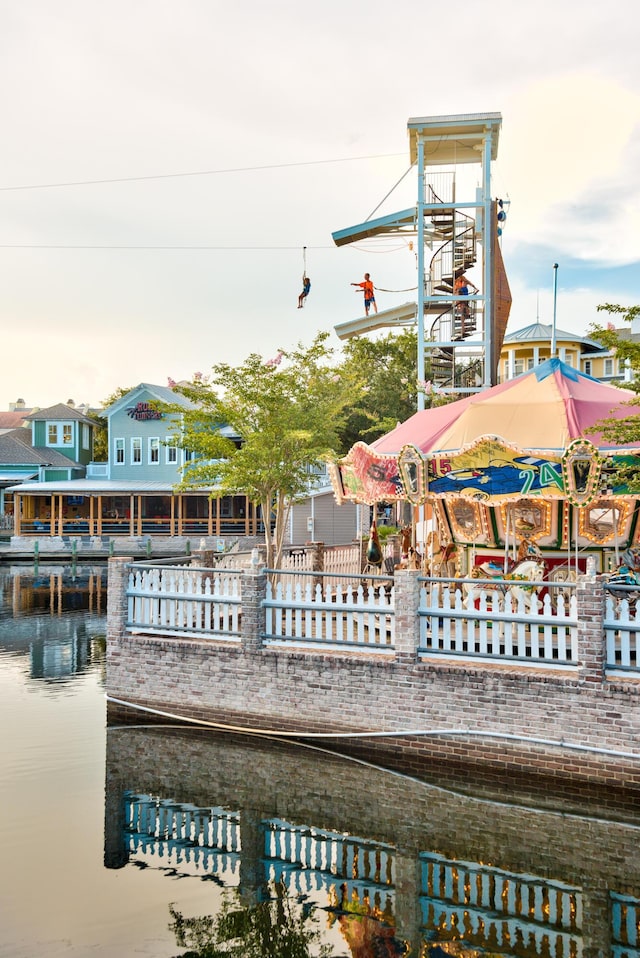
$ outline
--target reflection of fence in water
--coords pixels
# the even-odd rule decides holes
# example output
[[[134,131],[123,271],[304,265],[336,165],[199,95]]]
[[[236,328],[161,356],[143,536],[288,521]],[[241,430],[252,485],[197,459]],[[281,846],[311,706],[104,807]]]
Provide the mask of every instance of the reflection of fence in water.
[[[613,958],[640,958],[640,900],[624,895],[610,892],[611,906],[612,936],[613,943],[611,951]]]
[[[240,814],[220,808],[204,808],[157,799],[151,796],[126,795],[125,804],[125,831],[128,850],[131,854],[143,855],[163,867],[180,867],[183,871],[189,866],[196,871],[214,875],[229,885],[237,885],[239,880],[240,860]]]
[[[422,854],[421,900],[424,928],[429,932],[436,931],[441,939],[460,939],[479,948],[493,950],[499,948],[503,953],[517,955],[551,955],[557,958],[577,958],[582,952],[582,894],[580,890],[559,882],[506,872],[492,867],[448,860],[434,854]]]
[[[313,890],[330,889],[342,884],[348,900],[369,901],[373,908],[392,914],[395,894],[394,883],[394,849],[390,846],[308,826],[296,826],[281,820],[265,821],[265,861],[267,878],[284,881],[286,886],[297,893],[307,893]]]

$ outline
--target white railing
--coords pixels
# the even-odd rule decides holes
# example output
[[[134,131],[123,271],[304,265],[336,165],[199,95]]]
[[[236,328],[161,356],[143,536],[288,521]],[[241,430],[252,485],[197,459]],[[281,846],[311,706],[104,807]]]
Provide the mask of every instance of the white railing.
[[[460,656],[477,658],[512,659],[535,665],[574,666],[578,663],[577,598],[574,591],[567,603],[561,591],[552,597],[548,591],[541,601],[536,594],[546,583],[515,582],[510,591],[483,587],[482,580],[432,580],[421,587],[419,608],[420,626],[420,656]]]
[[[390,653],[394,648],[394,592],[383,585],[375,586],[370,579],[361,581],[357,587],[340,585],[325,581],[324,586],[308,580],[304,586],[300,583],[267,582],[266,597],[263,604],[265,609],[265,643],[269,645],[311,645],[317,648],[351,647],[376,652]]]
[[[182,635],[240,641],[240,633],[241,573],[233,570],[216,570],[191,567],[176,567],[148,566],[143,568],[135,567],[130,571],[127,591],[128,603],[127,630],[132,633],[158,633],[164,635]]]
[[[629,597],[622,597],[625,593],[617,587],[616,592],[622,595],[607,593],[605,599],[604,627],[606,654],[606,668],[608,672],[640,672],[640,607],[629,589]]]
[[[261,824],[265,830],[264,853],[265,874],[269,880],[284,881],[290,890],[298,894],[306,894],[317,889],[334,890],[339,884],[348,902],[376,899],[379,910],[393,913],[395,902],[395,847],[350,835],[333,832],[311,826],[292,824],[282,819],[271,819]]]
[[[546,954],[561,958],[578,958],[583,952],[582,924],[583,920],[583,897],[580,889],[560,882],[525,874],[510,873],[494,867],[468,862],[448,860],[434,853],[425,853],[420,856],[422,869],[421,888],[422,921],[426,931],[455,929],[461,937],[472,938],[478,951]],[[513,949],[513,942],[523,942],[523,949]]]
[[[640,953],[640,900],[626,895],[610,892],[611,905],[612,943],[611,953],[616,958],[636,958]]]
[[[109,462],[90,462],[86,468],[86,479],[108,478],[109,474]]]
[[[347,576],[351,575],[355,571],[360,571],[359,567],[361,556],[360,544],[354,544],[325,548],[323,555],[323,571],[334,574],[341,574]]]

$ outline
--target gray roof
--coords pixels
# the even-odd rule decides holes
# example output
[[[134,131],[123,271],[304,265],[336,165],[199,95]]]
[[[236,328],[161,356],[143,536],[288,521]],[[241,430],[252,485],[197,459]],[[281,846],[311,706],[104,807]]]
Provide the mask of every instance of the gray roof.
[[[17,492],[35,495],[49,494],[94,495],[102,494],[115,495],[120,493],[129,494],[141,494],[154,495],[171,494],[174,490],[174,485],[169,482],[130,480],[84,479],[62,480],[47,482],[25,482],[12,488]],[[189,495],[201,493],[207,495],[211,490],[210,486],[201,490],[195,489],[188,490]]]
[[[75,420],[89,424],[95,425],[95,421],[91,419],[75,408],[63,403],[59,403],[44,409],[40,409],[24,417],[25,421],[64,420]]]
[[[31,429],[22,427],[0,435],[0,465],[28,465],[32,464],[40,466],[45,465],[64,468],[77,468],[81,465],[56,450],[46,447],[34,447],[31,443]]]
[[[504,343],[513,342],[550,342],[553,334],[553,328],[551,324],[542,324],[537,322],[504,336]],[[571,342],[582,344],[587,352],[599,351],[603,349],[602,345],[594,340],[579,336],[579,335],[556,328],[556,341]]]
[[[110,415],[122,407],[130,403],[137,393],[143,391],[147,391],[161,403],[180,406],[186,409],[193,409],[197,408],[196,404],[171,388],[147,383],[141,383],[132,389],[113,403],[103,411],[103,415]]]

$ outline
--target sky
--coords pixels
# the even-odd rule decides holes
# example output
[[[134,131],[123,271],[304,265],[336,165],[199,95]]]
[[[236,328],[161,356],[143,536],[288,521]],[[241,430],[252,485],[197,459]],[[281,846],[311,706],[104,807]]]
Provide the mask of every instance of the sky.
[[[606,321],[597,304],[640,302],[640,80],[635,0],[539,0],[533,5],[504,0],[472,0],[457,17],[449,5],[416,0],[324,0],[323,4],[213,0],[0,0],[0,365],[0,411],[19,398],[40,408],[70,399],[97,406],[118,387],[186,379],[220,361],[238,365],[253,351],[268,358],[326,330],[339,351],[334,326],[362,315],[362,297],[349,285],[371,272],[380,310],[411,300],[416,282],[415,254],[406,240],[378,240],[337,249],[331,232],[416,204],[418,175],[409,170],[407,122],[411,117],[498,112],[503,119],[491,195],[510,200],[501,248],[513,297],[509,331],[553,319],[554,263],[558,263],[555,304],[558,329],[587,334],[590,323]],[[313,286],[304,310],[296,309],[305,265]]]

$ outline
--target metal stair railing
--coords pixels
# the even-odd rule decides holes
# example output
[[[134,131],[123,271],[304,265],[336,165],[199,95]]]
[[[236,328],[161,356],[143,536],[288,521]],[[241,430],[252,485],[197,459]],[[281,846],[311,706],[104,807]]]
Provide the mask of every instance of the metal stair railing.
[[[475,222],[473,218],[452,208],[429,212],[433,232],[439,235],[446,240],[436,251],[430,262],[429,277],[426,282],[428,295],[438,291],[452,293],[454,278],[476,263],[476,243]],[[443,202],[430,185],[428,189],[430,203],[439,203]]]

